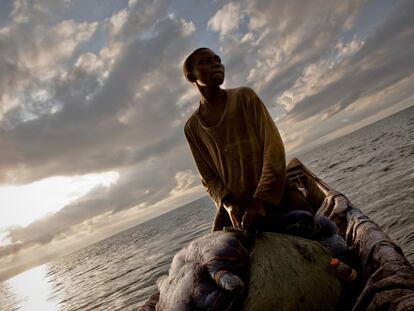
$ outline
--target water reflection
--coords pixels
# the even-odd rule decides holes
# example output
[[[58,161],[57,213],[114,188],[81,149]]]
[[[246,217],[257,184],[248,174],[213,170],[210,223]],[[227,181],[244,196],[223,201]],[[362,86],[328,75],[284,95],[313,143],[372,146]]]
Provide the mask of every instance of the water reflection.
[[[6,281],[8,291],[13,294],[13,298],[15,305],[11,310],[34,310],[51,311],[58,310],[58,302],[57,297],[50,298],[53,289],[46,276],[48,271],[46,265],[41,265],[18,275]]]

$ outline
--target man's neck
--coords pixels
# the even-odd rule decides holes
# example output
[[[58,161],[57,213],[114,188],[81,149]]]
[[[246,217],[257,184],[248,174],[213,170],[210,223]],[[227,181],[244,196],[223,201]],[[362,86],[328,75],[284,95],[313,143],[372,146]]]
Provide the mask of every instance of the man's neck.
[[[200,86],[198,87],[200,94],[200,104],[205,106],[205,108],[210,109],[225,102],[225,95],[226,97],[224,90],[219,87],[221,86]]]

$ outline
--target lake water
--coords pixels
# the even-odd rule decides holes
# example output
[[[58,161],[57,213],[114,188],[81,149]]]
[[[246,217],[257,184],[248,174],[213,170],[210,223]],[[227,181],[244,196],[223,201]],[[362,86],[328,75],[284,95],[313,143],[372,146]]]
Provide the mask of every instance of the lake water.
[[[32,269],[16,276],[0,284],[0,310],[135,310],[138,303],[144,300],[156,290],[155,281],[166,272],[175,253],[195,238],[209,232],[214,214],[214,206],[208,196],[194,202],[55,261]],[[414,265],[414,106],[401,112],[300,155],[299,159],[320,177],[337,190],[344,193],[353,203],[380,225],[403,250],[410,263]]]

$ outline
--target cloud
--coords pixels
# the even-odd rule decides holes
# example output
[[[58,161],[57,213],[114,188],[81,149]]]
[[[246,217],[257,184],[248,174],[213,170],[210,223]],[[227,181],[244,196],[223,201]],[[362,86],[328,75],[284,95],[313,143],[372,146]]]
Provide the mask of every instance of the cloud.
[[[54,174],[81,174],[93,171],[102,171],[134,164],[156,154],[155,148],[160,148],[160,152],[181,138],[182,134],[176,119],[182,119],[181,108],[174,104],[187,88],[181,80],[181,71],[177,68],[187,51],[188,39],[195,27],[185,20],[166,17],[155,21],[151,20],[153,32],[150,37],[121,40],[126,42],[111,65],[106,58],[107,50],[103,50],[104,55],[97,55],[90,52],[81,54],[72,60],[75,65],[48,81],[50,88],[54,89],[54,93],[48,93],[48,101],[59,105],[59,109],[24,122],[21,118],[22,105],[8,112],[4,122],[14,125],[0,131],[0,135],[8,147],[0,163],[2,170],[1,179],[6,182],[27,182]],[[123,32],[128,33],[125,29],[136,22],[127,20],[123,25]],[[132,143],[139,140],[139,145]]]
[[[96,30],[97,22],[88,23],[86,22],[77,24],[72,20],[64,20],[50,27],[46,24],[50,14],[41,5],[35,5],[33,10],[29,10],[26,3],[21,9],[18,4],[12,14],[12,23],[0,29],[0,46],[3,54],[0,60],[0,95],[0,123],[5,117],[5,113],[18,106],[22,120],[36,118],[47,110],[46,106],[50,105],[49,97],[39,98],[33,97],[34,93],[41,91],[48,92],[46,85],[63,69],[68,66],[73,55],[82,43],[89,40]]]
[[[194,186],[198,176],[195,169],[187,169],[195,166],[188,162],[192,159],[187,147],[180,144],[178,149],[170,148],[164,156],[160,156],[133,166],[129,166],[119,171],[119,178],[115,184],[97,187],[84,196],[54,213],[35,221],[24,227],[17,226],[7,229],[9,245],[0,248],[0,253],[4,255],[15,253],[24,248],[48,244],[58,236],[70,232],[74,226],[105,213],[114,214],[134,207],[139,209],[148,208],[171,194],[179,195]],[[166,165],[166,160],[170,161],[171,165]]]
[[[345,45],[341,40],[337,44],[332,57],[325,58],[316,63],[312,63],[304,68],[302,74],[294,83],[291,87],[283,91],[283,92],[276,101],[284,107],[287,112],[291,111],[297,104],[306,98],[319,93],[325,89],[331,84],[342,78],[342,72],[338,68],[343,60],[357,52],[363,45],[364,41],[355,38]]]
[[[175,178],[176,182],[176,186],[172,189],[170,193],[173,194],[179,193],[188,189],[194,186],[196,179],[197,179],[195,174],[190,170],[186,170],[184,171],[180,171],[176,173]]]
[[[214,31],[219,32],[223,36],[237,29],[241,20],[242,16],[240,9],[240,4],[234,3],[228,3],[219,10],[216,13],[208,22],[208,27]]]
[[[343,58],[345,54],[349,55],[333,70],[327,70],[326,75],[330,74],[337,77],[318,92],[301,99],[290,112],[290,118],[299,121],[324,111],[326,118],[344,109],[361,97],[367,96],[394,84],[411,75],[414,69],[414,62],[410,52],[410,43],[414,38],[414,25],[410,16],[407,12],[414,8],[411,1],[403,2],[392,11],[384,22],[376,29],[374,33],[366,38],[362,44],[351,42],[348,48],[340,45],[338,56]]]

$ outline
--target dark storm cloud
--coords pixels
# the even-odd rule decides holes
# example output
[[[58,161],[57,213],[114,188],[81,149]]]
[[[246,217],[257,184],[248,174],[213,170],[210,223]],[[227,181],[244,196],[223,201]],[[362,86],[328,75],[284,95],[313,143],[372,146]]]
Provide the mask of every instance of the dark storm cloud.
[[[414,4],[411,0],[400,3],[389,15],[384,23],[379,26],[365,41],[363,46],[355,55],[348,58],[336,71],[343,72],[342,77],[317,94],[307,97],[296,105],[289,113],[291,118],[297,121],[303,120],[328,109],[328,116],[332,116],[347,107],[360,97],[376,93],[392,85],[413,74],[414,68],[413,46],[414,38],[414,23],[410,12],[414,11]]]
[[[186,45],[186,35],[182,33],[185,22],[166,18],[154,24],[152,37],[145,39],[136,39],[124,47],[123,51],[113,66],[108,78],[104,82],[102,88],[98,89],[98,76],[91,74],[80,77],[76,70],[67,78],[59,77],[53,82],[56,86],[54,100],[63,104],[62,109],[56,113],[43,116],[29,122],[21,123],[6,132],[0,133],[9,147],[1,161],[3,181],[6,177],[8,169],[16,164],[16,153],[21,165],[29,168],[28,172],[24,172],[19,176],[21,183],[55,174],[79,174],[95,171],[109,170],[120,166],[131,165],[138,161],[146,160],[151,149],[156,155],[155,144],[164,149],[162,142],[168,140],[171,146],[178,135],[171,136],[172,123],[178,119],[180,111],[175,104],[184,90],[181,80],[181,73],[177,68],[183,56],[183,50]],[[85,92],[73,92],[80,83],[87,88],[89,82],[89,89],[86,93],[94,93],[93,99],[85,101]],[[6,115],[11,118],[13,110]],[[147,83],[151,89],[144,89]],[[137,92],[141,93],[140,97],[136,97]],[[123,123],[122,116],[127,120]]]
[[[5,110],[12,100],[14,91],[20,86],[24,86],[30,80],[31,76],[30,70],[28,69],[24,59],[19,59],[19,57],[25,49],[35,50],[37,46],[31,46],[33,31],[35,30],[39,31],[44,29],[44,22],[47,18],[47,14],[36,8],[28,15],[26,8],[19,8],[16,0],[14,11],[10,13],[10,17],[15,17],[20,14],[27,19],[27,23],[16,23],[9,25],[5,25],[0,30],[0,48],[1,52],[0,63],[0,113]]]
[[[345,2],[325,1],[310,2],[296,1],[292,3],[288,1],[274,2],[259,1],[257,7],[262,13],[276,25],[276,31],[266,38],[263,44],[270,46],[273,44],[282,48],[280,55],[280,63],[278,66],[277,74],[262,87],[262,92],[270,98],[293,86],[295,82],[302,74],[307,65],[314,63],[327,56],[331,53],[331,45],[336,42],[343,35],[345,24],[357,14],[362,1],[349,1]],[[290,41],[295,42],[292,44],[285,44]]]

